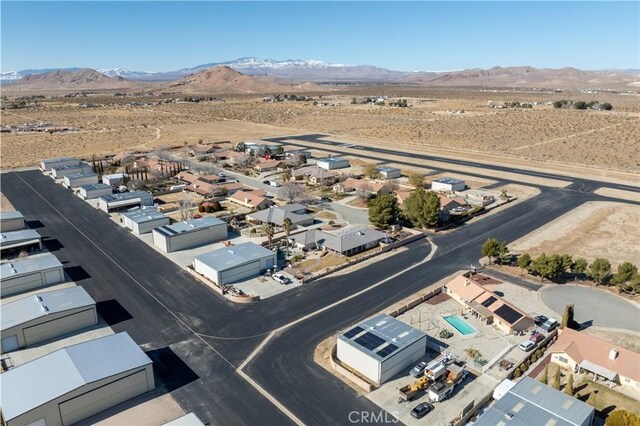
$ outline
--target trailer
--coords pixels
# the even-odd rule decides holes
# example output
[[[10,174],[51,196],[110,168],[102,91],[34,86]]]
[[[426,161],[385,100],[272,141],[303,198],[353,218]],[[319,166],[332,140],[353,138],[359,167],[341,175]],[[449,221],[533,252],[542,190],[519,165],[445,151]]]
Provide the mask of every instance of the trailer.
[[[428,394],[430,402],[441,402],[451,395],[456,385],[462,381],[466,377],[468,373],[464,366],[459,366],[455,364],[451,364],[448,369],[448,373],[446,377],[430,386],[428,390]]]

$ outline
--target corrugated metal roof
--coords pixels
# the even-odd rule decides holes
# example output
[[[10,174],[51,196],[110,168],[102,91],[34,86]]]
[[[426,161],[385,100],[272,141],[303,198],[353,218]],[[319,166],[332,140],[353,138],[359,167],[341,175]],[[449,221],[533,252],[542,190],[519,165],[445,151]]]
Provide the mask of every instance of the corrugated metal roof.
[[[0,244],[4,245],[18,242],[32,240],[37,239],[41,239],[41,237],[37,231],[32,229],[24,229],[20,230],[2,233],[0,235]]]
[[[183,234],[197,231],[199,230],[221,225],[225,225],[226,227],[226,222],[223,221],[214,217],[205,217],[198,219],[194,219],[187,221],[183,222],[179,222],[169,225],[165,225],[154,229],[154,230],[160,228],[165,231],[166,231],[171,235]]]
[[[8,371],[0,375],[0,404],[5,422],[9,421],[38,407],[90,383],[147,365],[152,363],[151,359],[144,353],[127,333],[123,332],[85,342],[61,349]]]
[[[47,164],[62,161],[76,160],[79,162],[81,161],[76,158],[77,157],[61,157],[57,158],[53,158],[49,159],[41,160],[42,163]]]
[[[389,355],[382,356],[377,353],[387,345],[395,345],[399,351],[412,344],[426,336],[424,332],[413,327],[406,323],[386,314],[381,314],[362,322],[356,326],[363,330],[353,335],[349,331],[353,330],[353,326],[346,332],[340,335],[339,339],[346,342],[361,351],[366,352],[372,357],[381,361]],[[379,339],[380,344],[367,348],[353,341],[367,333],[371,333]],[[344,335],[349,333],[350,337]]]
[[[295,225],[313,220],[313,215],[306,213],[307,209],[303,204],[288,204],[283,206],[272,206],[266,209],[255,212],[247,215],[251,219],[265,223],[270,223],[279,226],[283,226],[285,218],[289,218],[292,222]],[[301,211],[305,213],[296,213]]]
[[[169,218],[155,208],[153,207],[142,207],[144,208],[139,208],[123,213],[123,216],[134,222],[139,224],[161,219],[169,220]]]
[[[94,175],[97,179],[97,174],[91,171],[86,171],[88,172],[84,172],[76,173],[65,176],[65,179],[69,179],[69,180],[82,178],[87,177],[94,177]]]
[[[107,184],[101,183],[96,183],[94,184],[89,184],[80,186],[79,188],[86,191],[96,190],[103,189],[107,189],[107,188],[111,189],[111,186]]]
[[[459,179],[453,178],[444,177],[434,180],[434,182],[435,182],[454,185],[455,184],[464,183],[464,181]]]
[[[109,203],[120,201],[130,200],[135,199],[139,199],[143,201],[146,200],[153,199],[152,195],[148,192],[142,191],[134,191],[132,192],[120,193],[102,196],[98,198]]]
[[[20,218],[24,218],[23,214],[18,211],[3,211],[5,212],[0,212],[0,221],[10,220]]]
[[[0,306],[0,330],[4,331],[10,328],[50,315],[74,309],[95,305],[95,301],[91,297],[82,287],[78,286],[53,291],[38,293]]]
[[[125,173],[116,173],[114,174],[103,175],[102,177],[108,179],[121,179],[128,175]]]
[[[0,275],[3,280],[12,278],[52,268],[62,267],[62,265],[58,259],[51,253],[43,253],[34,255],[21,259],[20,258],[4,263],[0,264]]]
[[[251,242],[246,242],[229,247],[225,247],[194,257],[199,261],[217,271],[224,271],[259,259],[276,256],[274,252]]]
[[[558,426],[563,426],[588,424],[588,420],[593,414],[594,408],[579,400],[569,396],[529,377],[525,377],[481,415],[475,423],[478,426],[495,426],[501,422],[506,425],[545,426],[552,423]]]
[[[384,233],[363,225],[350,225],[334,230],[329,231],[325,230],[321,230],[325,237],[324,246],[338,252],[342,253],[351,249],[379,241],[385,238],[385,234]]]

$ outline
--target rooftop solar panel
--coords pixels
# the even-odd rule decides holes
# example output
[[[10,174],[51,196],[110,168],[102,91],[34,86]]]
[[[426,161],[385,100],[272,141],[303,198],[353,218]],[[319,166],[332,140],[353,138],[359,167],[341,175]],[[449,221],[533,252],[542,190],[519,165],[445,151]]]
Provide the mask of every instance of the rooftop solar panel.
[[[515,310],[511,307],[505,304],[500,307],[494,312],[510,324],[514,323],[524,316]]]
[[[497,300],[497,298],[493,296],[491,296],[483,302],[481,303],[484,307],[488,307],[492,304]]]
[[[377,355],[382,356],[380,357],[385,358],[398,349],[398,347],[396,345],[390,344],[377,352]]]
[[[364,331],[364,329],[358,326],[357,326],[352,329],[344,333],[344,337],[350,339],[363,331]]]
[[[367,349],[371,351],[385,343],[385,340],[369,332],[368,332],[354,340],[354,342]]]

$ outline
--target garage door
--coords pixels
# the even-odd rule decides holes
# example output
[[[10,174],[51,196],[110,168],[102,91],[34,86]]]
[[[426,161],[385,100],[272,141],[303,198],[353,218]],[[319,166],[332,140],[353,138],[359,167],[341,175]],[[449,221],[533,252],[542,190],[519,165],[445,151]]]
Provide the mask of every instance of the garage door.
[[[108,384],[67,401],[60,403],[59,407],[63,425],[70,425],[107,409],[147,391],[146,371],[144,370],[138,372],[117,381]]]
[[[33,274],[5,281],[3,279],[2,288],[2,295],[5,296],[19,292],[29,290],[43,286],[42,279],[42,275],[39,273]]]
[[[2,352],[4,353],[15,350],[19,348],[19,344],[18,342],[17,335],[11,335],[13,336],[3,337],[1,340]]]
[[[45,340],[49,339],[87,327],[96,323],[96,317],[94,309],[87,309],[87,310],[43,323],[30,327],[24,329],[25,343],[27,346],[41,342]]]
[[[221,284],[225,284],[235,282],[246,278],[260,274],[260,261],[258,260],[248,264],[237,267],[220,273]]]

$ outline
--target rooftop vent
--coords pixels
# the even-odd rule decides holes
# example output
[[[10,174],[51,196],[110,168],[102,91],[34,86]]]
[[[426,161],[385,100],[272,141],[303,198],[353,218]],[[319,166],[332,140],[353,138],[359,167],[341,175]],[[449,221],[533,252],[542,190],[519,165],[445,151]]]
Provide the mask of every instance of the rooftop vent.
[[[609,359],[611,360],[615,360],[617,357],[619,353],[617,349],[616,348],[612,348],[609,353]]]

